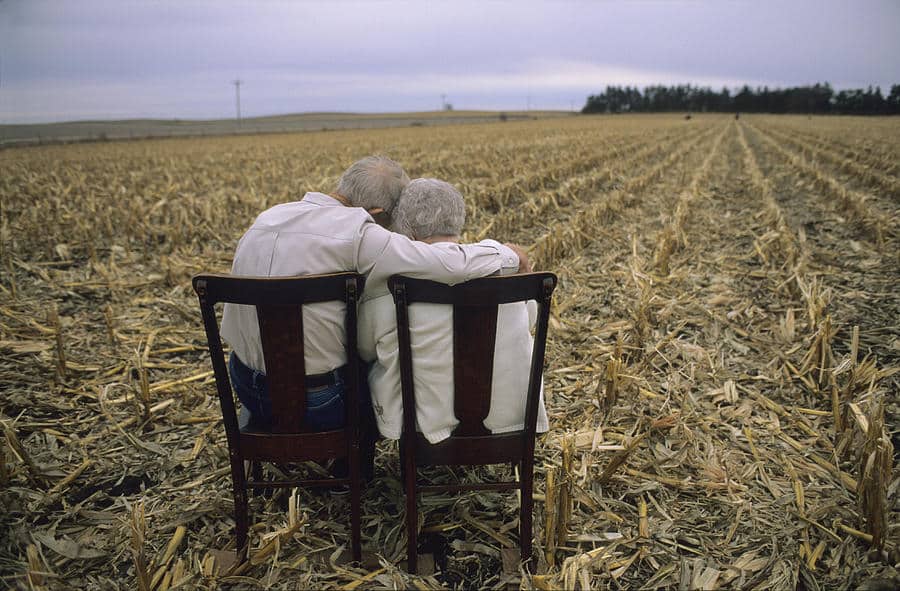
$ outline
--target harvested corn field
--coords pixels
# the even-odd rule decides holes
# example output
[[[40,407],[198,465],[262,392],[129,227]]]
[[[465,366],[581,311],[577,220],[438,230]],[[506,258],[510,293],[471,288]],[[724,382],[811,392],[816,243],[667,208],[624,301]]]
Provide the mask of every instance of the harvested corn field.
[[[0,417],[3,433],[0,461],[0,576],[4,586],[25,589],[108,588],[368,588],[891,589],[900,584],[900,471],[896,470],[900,349],[900,120],[700,115],[688,121],[676,116],[589,117],[446,127],[152,141],[26,148],[0,151],[3,250],[0,289]],[[433,555],[433,574],[405,575],[404,507],[396,443],[380,442],[374,482],[363,493],[363,566],[341,560],[349,539],[346,498],[301,491],[251,499],[251,562],[231,566],[228,551],[234,551],[231,485],[225,438],[191,276],[202,271],[227,271],[237,239],[261,210],[313,190],[331,190],[346,165],[369,153],[386,153],[416,176],[443,178],[460,188],[468,206],[467,239],[493,238],[527,245],[536,268],[559,274],[544,373],[550,432],[537,438],[534,576],[502,560],[517,543],[516,495],[483,492],[421,498],[420,553]],[[426,476],[441,483],[470,474],[435,470]]]

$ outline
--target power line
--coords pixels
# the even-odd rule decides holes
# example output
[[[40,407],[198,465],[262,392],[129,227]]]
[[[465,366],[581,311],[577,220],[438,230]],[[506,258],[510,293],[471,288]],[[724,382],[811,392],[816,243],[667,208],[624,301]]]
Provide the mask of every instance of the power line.
[[[236,118],[238,126],[242,125],[241,124],[240,95],[240,87],[243,82],[241,79],[237,79],[232,82],[235,87],[236,111]]]

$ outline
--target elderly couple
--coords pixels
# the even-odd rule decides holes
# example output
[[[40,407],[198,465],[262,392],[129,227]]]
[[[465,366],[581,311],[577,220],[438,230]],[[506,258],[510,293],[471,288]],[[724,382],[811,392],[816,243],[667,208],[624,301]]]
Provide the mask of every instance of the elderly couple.
[[[490,240],[464,245],[457,244],[466,217],[462,195],[450,184],[434,179],[410,179],[400,166],[386,157],[369,156],[347,168],[333,193],[307,192],[301,200],[274,206],[258,216],[237,246],[231,273],[237,276],[294,276],[353,271],[367,277],[359,311],[358,352],[367,365],[369,390],[360,391],[369,434],[363,455],[364,468],[370,478],[375,435],[371,425],[372,409],[377,428],[385,438],[399,439],[403,415],[394,303],[386,285],[390,275],[400,274],[452,284],[488,275],[531,271],[525,253],[517,246]],[[409,309],[419,429],[432,444],[449,437],[458,422],[453,413],[452,310],[448,305],[415,304]],[[335,302],[306,306],[303,313],[306,369],[309,387],[306,419],[317,431],[341,427],[344,420],[344,374],[345,359],[342,304]],[[530,362],[534,302],[504,305],[499,308],[491,409],[484,425],[495,433],[523,428],[528,373],[519,369]],[[266,390],[264,361],[255,311],[251,306],[229,305],[225,307],[221,333],[232,349],[229,365],[233,386],[241,403],[240,423],[265,429],[271,420],[271,406]],[[541,398],[537,425],[538,431],[547,431],[547,419]]]

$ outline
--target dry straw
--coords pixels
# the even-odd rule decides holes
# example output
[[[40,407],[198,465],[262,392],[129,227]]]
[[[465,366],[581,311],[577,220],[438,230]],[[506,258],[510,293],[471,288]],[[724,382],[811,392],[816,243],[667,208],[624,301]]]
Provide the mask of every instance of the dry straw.
[[[892,481],[894,448],[885,428],[883,403],[874,406],[868,418],[868,428],[865,432],[865,440],[860,454],[859,467],[860,478],[858,488],[858,498],[865,531],[872,537],[872,546],[880,551],[884,549],[888,531],[887,515],[888,489]]]
[[[44,147],[0,152],[4,276],[0,282],[0,424],[0,502],[8,534],[0,537],[0,578],[14,588],[315,588],[358,590],[385,588],[687,589],[852,588],[877,579],[896,582],[897,482],[890,431],[897,422],[897,270],[897,123],[878,119],[803,119],[664,115],[581,118],[475,126]],[[366,487],[363,504],[364,565],[346,564],[346,499],[299,490],[253,497],[250,561],[235,565],[230,476],[223,430],[189,276],[198,271],[227,271],[235,242],[255,215],[270,205],[302,197],[307,189],[328,189],[353,158],[382,150],[406,165],[411,174],[442,177],[462,188],[469,208],[469,236],[514,240],[527,246],[537,267],[558,273],[544,382],[551,432],[538,438],[535,498],[535,576],[515,564],[518,502],[513,494],[428,495],[420,501],[422,554],[433,558],[435,574],[409,578],[402,567],[406,541],[396,444],[380,443],[375,480]],[[453,483],[473,476],[461,469],[425,473],[431,482]],[[477,476],[510,475],[500,465]],[[271,468],[320,471],[318,465]]]

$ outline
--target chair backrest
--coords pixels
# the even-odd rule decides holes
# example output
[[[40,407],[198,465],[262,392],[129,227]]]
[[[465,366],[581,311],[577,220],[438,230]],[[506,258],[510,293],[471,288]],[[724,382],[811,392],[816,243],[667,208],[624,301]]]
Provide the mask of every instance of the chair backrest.
[[[346,398],[347,425],[358,424],[358,407],[357,303],[364,286],[364,276],[351,272],[325,275],[268,278],[210,274],[198,275],[193,278],[193,285],[199,299],[229,444],[237,443],[239,432],[231,386],[224,358],[214,305],[218,303],[225,303],[255,306],[266,369],[266,381],[272,405],[272,433],[303,433],[311,430],[305,425],[306,393],[302,305],[341,300],[346,305],[345,326],[345,346],[348,363]]]
[[[551,298],[558,280],[553,273],[532,273],[530,274],[487,277],[452,286],[439,283],[396,275],[389,278],[389,286],[395,300],[397,321],[403,407],[403,430],[409,434],[415,433],[415,408],[412,352],[407,305],[417,302],[453,305],[454,412],[459,422],[452,437],[477,437],[490,435],[483,422],[490,412],[492,379],[498,305],[535,299],[539,305],[526,397],[524,430],[526,437],[535,433]]]

